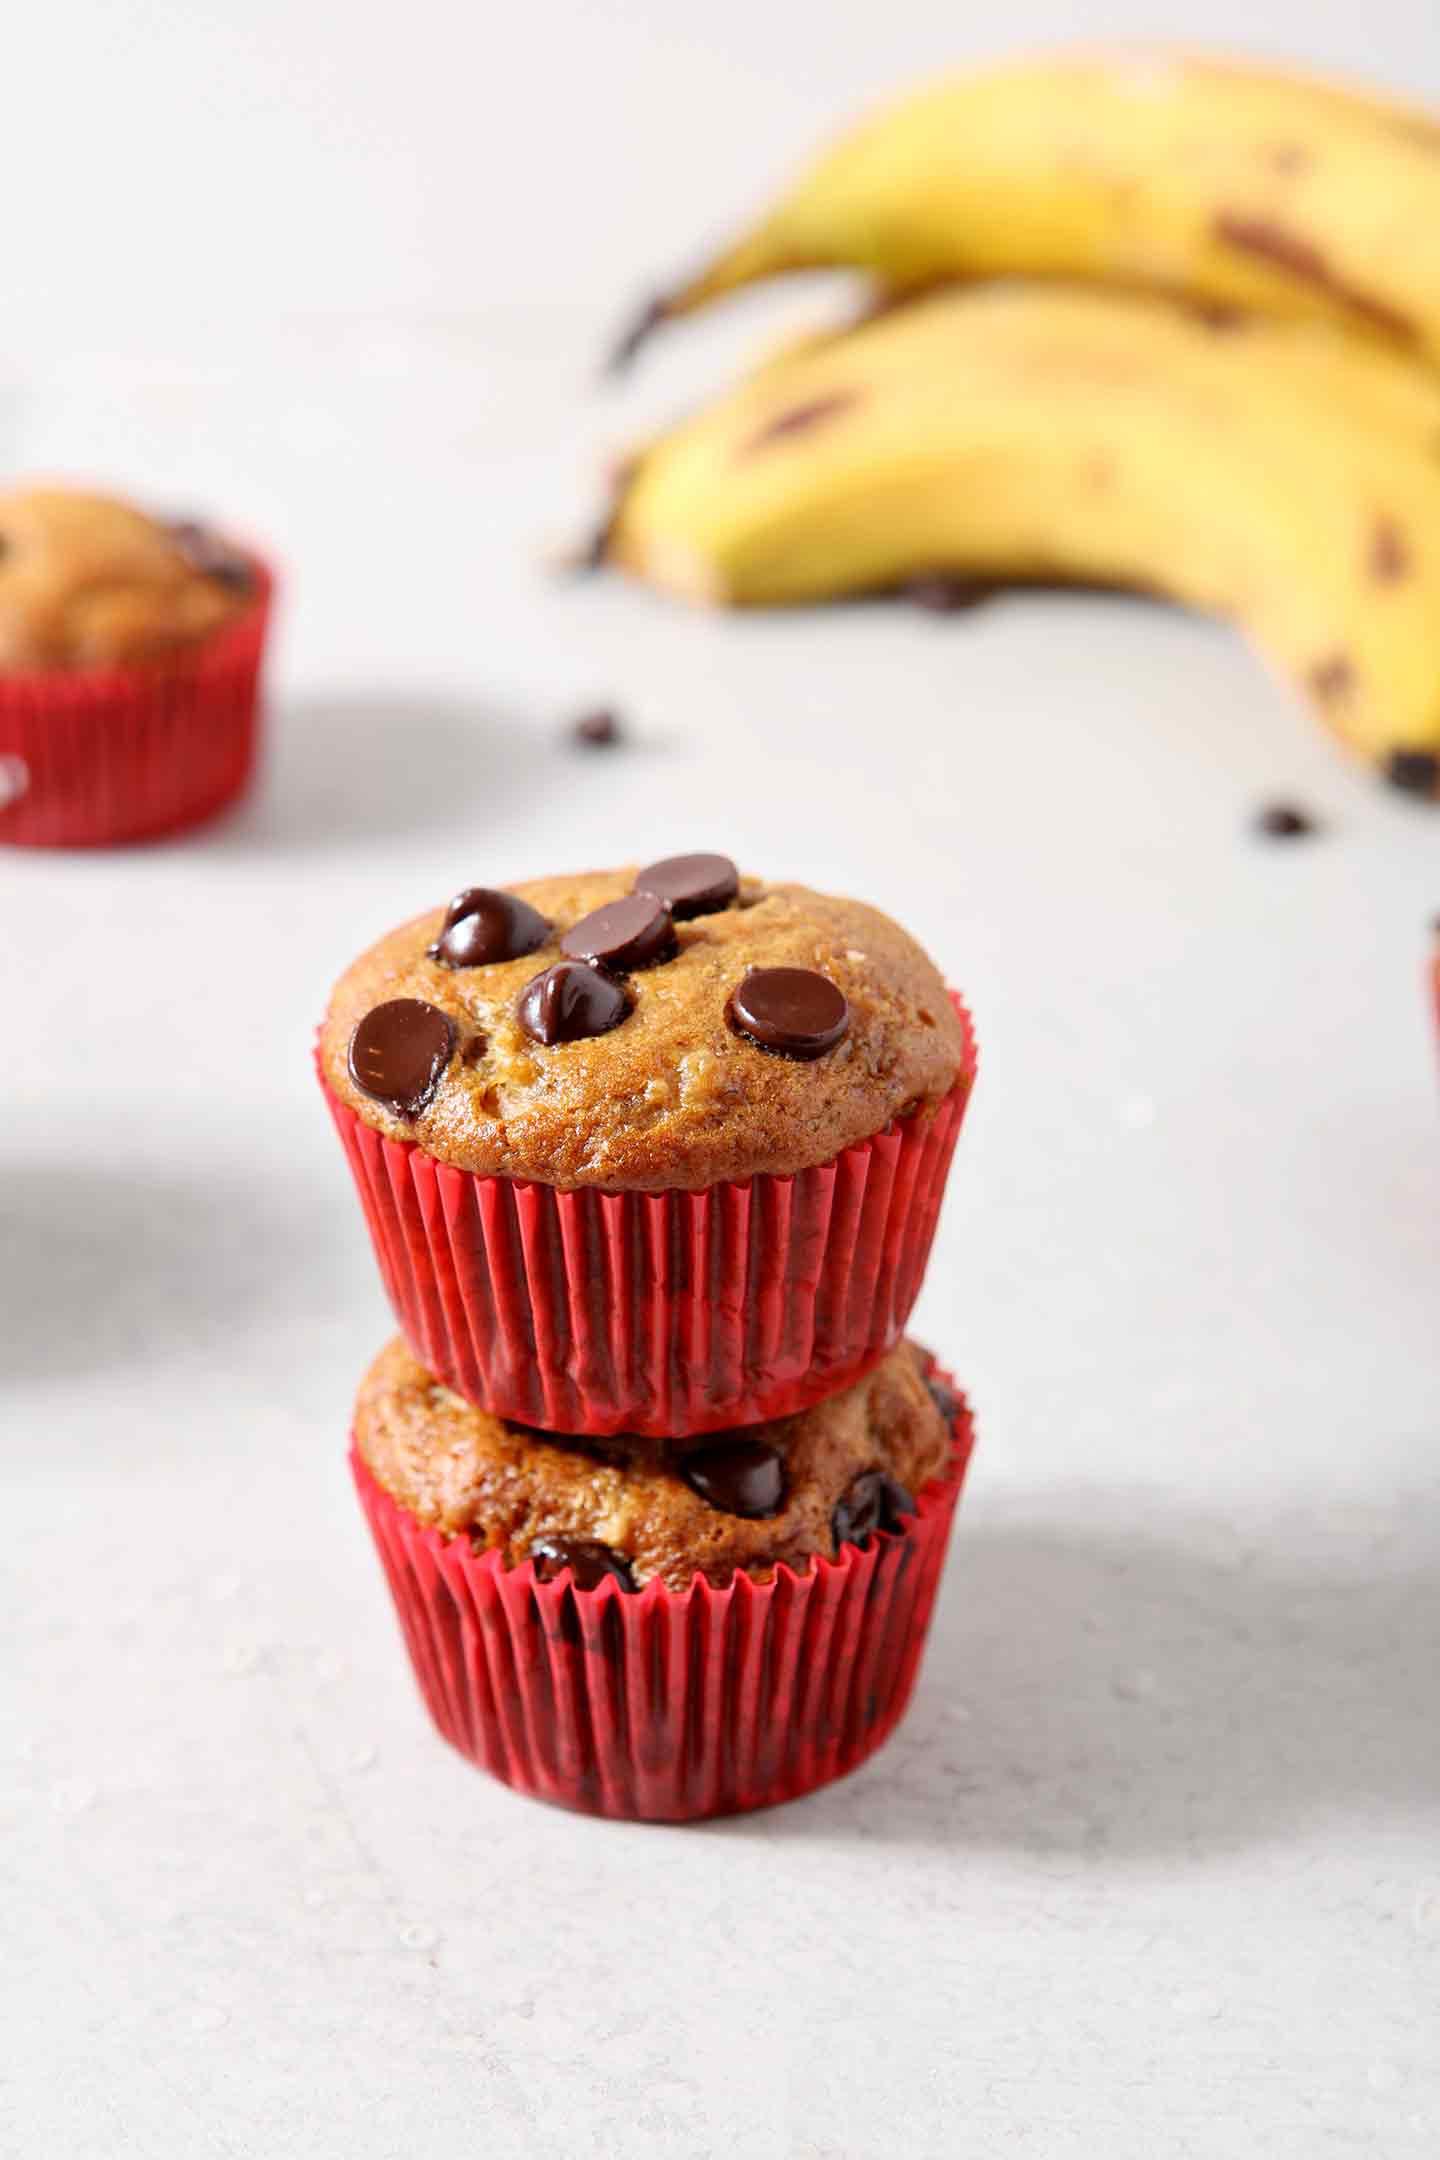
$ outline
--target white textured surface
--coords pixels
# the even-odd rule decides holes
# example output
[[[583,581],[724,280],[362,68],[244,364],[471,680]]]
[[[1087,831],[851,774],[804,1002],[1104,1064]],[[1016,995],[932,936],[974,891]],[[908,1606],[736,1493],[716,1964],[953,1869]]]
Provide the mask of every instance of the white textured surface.
[[[565,173],[582,299],[541,305],[569,269],[527,262],[507,223],[495,306],[439,327],[419,313],[459,271],[464,99],[440,66],[433,142],[402,99],[412,158],[375,136],[385,101],[377,17],[319,69],[334,16],[303,10],[292,50],[234,49],[298,198],[289,252],[235,268],[254,320],[198,266],[196,313],[162,352],[136,314],[96,324],[41,275],[33,225],[13,236],[34,350],[10,351],[0,422],[5,467],[91,470],[162,500],[229,508],[289,561],[270,777],[256,804],[208,836],[142,854],[0,858],[5,1123],[0,1148],[5,1567],[0,1819],[6,1861],[0,2150],[39,2160],[507,2154],[1026,2155],[1028,2160],[1309,2160],[1353,2152],[1429,2160],[1440,2145],[1440,1738],[1436,1738],[1439,1117],[1420,959],[1440,893],[1440,823],[1355,775],[1225,634],[1137,605],[1028,600],[948,623],[882,610],[739,624],[699,621],[620,587],[555,587],[533,569],[599,443],[719,372],[733,331],[695,337],[608,408],[585,382],[617,293],[753,187],[754,138],[776,165],[862,90],[958,42],[914,4],[886,11],[894,49],[826,22],[812,65],[801,22],[642,9],[580,33],[559,136],[536,128],[545,246]],[[973,1390],[982,1440],[915,1709],[890,1748],[846,1785],[778,1814],[688,1832],[596,1825],[519,1802],[447,1753],[420,1710],[343,1471],[347,1400],[387,1321],[306,1053],[327,981],[364,940],[454,886],[694,844],[874,898],[916,927],[974,999],[984,1060],[919,1323]],[[187,184],[210,154],[222,199],[246,140],[241,90],[197,114],[180,91],[223,51],[220,11],[113,12],[117,93],[175,113]],[[1440,82],[1430,12],[1308,10],[1310,49]],[[397,227],[374,230],[375,314],[359,320],[362,219],[409,174],[409,212],[434,188],[436,241],[417,268]],[[322,156],[298,121],[313,108],[358,199],[333,256],[303,261]],[[1244,826],[1272,791],[1311,803],[1330,823],[1313,845],[1263,848]],[[564,717],[600,696],[632,716],[631,748],[584,758],[558,740]],[[574,27],[551,10],[525,32],[518,103],[537,96],[544,41]],[[701,177],[653,187],[617,150],[677,160],[692,134]],[[408,98],[439,10],[422,7],[394,66]],[[1283,45],[1284,11],[1206,10]],[[45,64],[89,17],[72,6],[45,32]],[[491,82],[473,123],[516,126]],[[1029,7],[1016,34],[1062,27],[1064,9]],[[494,200],[470,210],[481,261]]]

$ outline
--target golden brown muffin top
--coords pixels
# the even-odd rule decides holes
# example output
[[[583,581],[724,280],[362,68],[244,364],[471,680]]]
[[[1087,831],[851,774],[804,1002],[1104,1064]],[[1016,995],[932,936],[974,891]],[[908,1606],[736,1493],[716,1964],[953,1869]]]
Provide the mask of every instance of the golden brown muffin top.
[[[947,1392],[925,1377],[929,1359],[914,1344],[902,1342],[861,1382],[796,1415],[682,1444],[619,1438],[603,1442],[544,1436],[482,1412],[441,1386],[398,1337],[377,1358],[361,1386],[354,1419],[357,1448],[379,1484],[418,1521],[447,1535],[467,1534],[478,1551],[497,1550],[508,1567],[530,1558],[551,1577],[568,1561],[581,1588],[613,1572],[627,1589],[658,1577],[674,1590],[686,1589],[697,1570],[721,1586],[739,1569],[762,1581],[782,1562],[803,1573],[812,1554],[835,1558],[840,1541],[862,1541],[873,1529],[897,1529],[920,1491],[949,1461],[955,1403],[942,1415]]]
[[[163,524],[122,502],[77,490],[47,487],[0,493],[0,673],[48,672],[157,661],[204,639],[243,610],[252,597],[252,573],[244,557],[197,524]]]
[[[745,876],[727,898],[723,873],[649,866],[542,879],[495,891],[480,888],[385,935],[353,964],[335,988],[321,1035],[321,1066],[330,1087],[366,1124],[465,1170],[573,1188],[686,1189],[818,1165],[903,1116],[931,1112],[961,1076],[967,1042],[940,975],[921,948],[888,917],[859,902]],[[589,935],[585,920],[632,894],[639,879],[677,894],[674,911],[642,896]],[[612,959],[601,967],[565,954],[568,947],[605,945]],[[604,1030],[548,1041],[540,1035],[599,1025]],[[705,912],[688,913],[708,875]]]

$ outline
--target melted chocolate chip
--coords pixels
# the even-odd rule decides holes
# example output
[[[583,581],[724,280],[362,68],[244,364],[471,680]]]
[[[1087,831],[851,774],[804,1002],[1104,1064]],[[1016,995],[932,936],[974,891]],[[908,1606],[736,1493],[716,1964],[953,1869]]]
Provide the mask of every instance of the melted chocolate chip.
[[[203,523],[195,520],[181,520],[171,524],[168,529],[191,569],[236,592],[248,592],[254,584],[253,567],[240,551]]]
[[[617,715],[612,711],[603,709],[584,714],[573,723],[572,734],[578,743],[591,747],[610,747],[620,742],[623,732]]]
[[[734,862],[723,854],[696,853],[663,859],[653,863],[639,873],[635,882],[635,892],[647,894],[665,902],[677,921],[722,910],[733,903],[739,891],[739,875]]]
[[[1440,790],[1440,755],[1427,750],[1397,749],[1390,753],[1385,766],[1385,775],[1390,785],[1400,791],[1423,797],[1434,797]]]
[[[924,1376],[924,1384],[936,1408],[946,1423],[952,1426],[960,1410],[960,1400],[956,1392],[932,1373]]]
[[[842,1040],[849,1027],[849,1003],[834,982],[814,971],[796,968],[752,968],[729,999],[729,1015],[733,1026],[768,1053],[803,1061],[818,1059]]]
[[[623,1591],[634,1592],[635,1584],[629,1563],[602,1541],[585,1538],[554,1537],[534,1543],[529,1552],[537,1581],[548,1583],[553,1581],[568,1567],[572,1572],[574,1587],[582,1591],[594,1590],[606,1579],[616,1579]]]
[[[686,1454],[680,1462],[681,1474],[693,1491],[718,1511],[748,1519],[771,1517],[780,1511],[785,1501],[784,1460],[776,1449],[755,1439],[731,1437],[712,1441]]]
[[[915,1499],[898,1481],[882,1471],[868,1471],[858,1475],[832,1512],[831,1527],[836,1547],[851,1542],[862,1546],[876,1530],[895,1534],[903,1529],[902,1516],[915,1513]]]
[[[357,1088],[406,1118],[416,1118],[431,1100],[455,1048],[456,1030],[448,1016],[422,999],[402,998],[376,1005],[359,1021],[351,1037],[348,1055],[349,1073]]]
[[[631,999],[623,986],[610,975],[583,961],[567,958],[532,980],[521,994],[518,1009],[520,1023],[530,1038],[548,1046],[601,1035],[621,1023],[631,1010]]]
[[[567,931],[560,941],[562,952],[572,958],[586,960],[620,972],[646,968],[674,957],[677,947],[672,918],[665,904],[649,894],[636,892],[596,909]]]
[[[525,901],[503,891],[479,887],[462,890],[449,905],[439,937],[427,950],[427,957],[451,969],[487,965],[522,957],[543,945],[551,928],[543,916]]]
[[[1284,803],[1275,803],[1263,807],[1255,817],[1255,830],[1265,837],[1288,839],[1312,835],[1318,828],[1315,820],[1304,810]]]

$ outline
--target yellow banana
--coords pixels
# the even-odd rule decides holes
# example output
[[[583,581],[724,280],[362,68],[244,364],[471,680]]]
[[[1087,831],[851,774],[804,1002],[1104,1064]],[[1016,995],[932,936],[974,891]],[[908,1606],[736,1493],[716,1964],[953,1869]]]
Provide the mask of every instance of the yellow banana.
[[[1428,794],[1440,786],[1440,379],[1403,358],[1320,327],[1253,317],[1226,324],[1148,297],[1052,284],[958,287],[919,300],[766,369],[640,454],[629,469],[603,538],[603,558],[690,598],[730,605],[801,602],[892,586],[931,572],[1016,581],[1039,577],[1154,589],[1240,624],[1351,747],[1384,767],[1395,784]]]
[[[1143,285],[1250,310],[1336,320],[1440,361],[1440,117],[1300,75],[1182,53],[1117,51],[1019,61],[929,87],[862,125],[816,162],[757,224],[695,275],[655,301],[618,350],[624,360],[656,324],[754,282],[791,270],[840,266],[867,272],[881,293],[903,293],[944,281],[1021,274]]]

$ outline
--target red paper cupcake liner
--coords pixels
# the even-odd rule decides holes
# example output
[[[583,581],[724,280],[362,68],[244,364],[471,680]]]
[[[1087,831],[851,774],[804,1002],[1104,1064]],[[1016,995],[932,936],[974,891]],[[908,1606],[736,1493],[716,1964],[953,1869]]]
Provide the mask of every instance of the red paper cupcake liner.
[[[53,846],[99,846],[157,837],[199,824],[241,794],[250,776],[256,752],[260,673],[274,587],[269,571],[252,559],[258,590],[245,611],[193,649],[161,664],[0,678],[0,842]]]
[[[677,1438],[792,1413],[857,1380],[898,1340],[921,1287],[951,1159],[976,1070],[976,1047],[965,1007],[952,992],[965,1037],[961,1078],[933,1115],[905,1119],[814,1169],[668,1194],[572,1191],[455,1170],[413,1143],[389,1141],[363,1122],[320,1080],[352,1170],[384,1282],[401,1328],[418,1356],[446,1386],[495,1415],[556,1432]]]
[[[680,1822],[767,1806],[800,1797],[854,1769],[889,1737],[908,1704],[924,1646],[952,1520],[973,1445],[972,1419],[962,1401],[954,1423],[954,1451],[947,1473],[925,1486],[904,1531],[845,1547],[835,1562],[817,1557],[803,1576],[782,1565],[768,1584],[738,1574],[722,1589],[699,1576],[679,1594],[655,1580],[633,1595],[611,1582],[576,1592],[569,1574],[542,1585],[528,1562],[507,1571],[493,1550],[477,1556],[467,1539],[424,1528],[386,1493],[351,1446],[353,1477],[385,1571],[421,1693],[441,1735],[470,1760],[519,1792],[587,1813],[623,1819]]]

